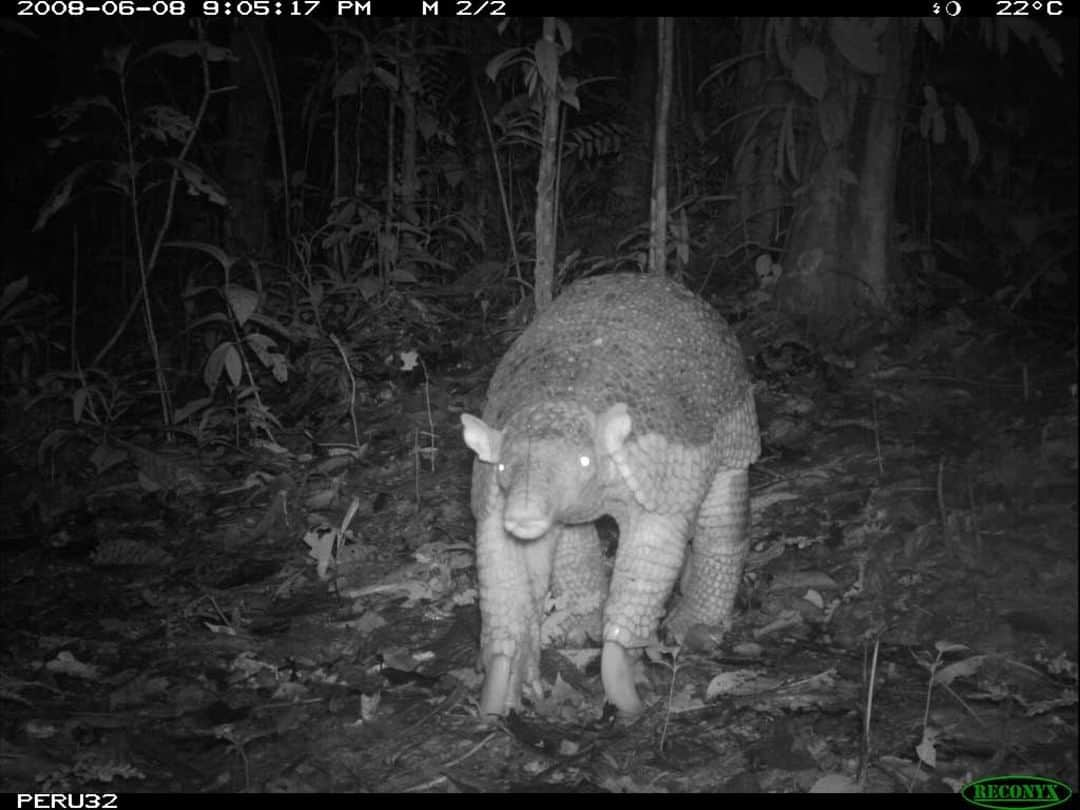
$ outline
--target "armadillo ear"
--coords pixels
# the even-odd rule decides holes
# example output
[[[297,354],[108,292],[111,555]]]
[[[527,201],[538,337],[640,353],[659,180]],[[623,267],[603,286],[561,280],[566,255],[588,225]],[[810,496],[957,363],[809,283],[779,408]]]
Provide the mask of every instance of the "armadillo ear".
[[[471,415],[462,413],[461,418],[464,429],[464,440],[466,444],[476,455],[481,462],[493,464],[498,461],[502,437],[502,432],[490,427],[480,419]]]
[[[614,454],[621,449],[632,428],[632,421],[625,403],[616,403],[598,417],[596,429],[597,443],[602,453],[609,455]]]

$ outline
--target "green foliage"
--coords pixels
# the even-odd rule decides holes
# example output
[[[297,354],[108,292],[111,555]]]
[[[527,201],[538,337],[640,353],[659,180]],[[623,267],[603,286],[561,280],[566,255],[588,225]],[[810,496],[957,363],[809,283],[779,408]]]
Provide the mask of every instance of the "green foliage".
[[[83,371],[49,372],[36,381],[39,393],[29,401],[27,410],[45,405],[62,406],[49,409],[53,417],[53,428],[38,444],[37,461],[40,468],[49,467],[49,459],[65,445],[74,441],[88,441],[95,447],[93,457],[99,457],[108,450],[108,438],[136,401],[128,380],[119,378],[102,369],[88,369]],[[97,464],[99,470],[109,465]]]
[[[289,379],[289,364],[275,337],[291,343],[293,333],[267,312],[260,267],[257,263],[247,263],[255,284],[254,289],[236,282],[232,277],[237,261],[216,246],[203,243],[187,242],[168,245],[199,251],[211,257],[220,269],[222,278],[218,285],[197,285],[190,282],[184,293],[185,300],[191,303],[207,295],[217,303],[217,308],[201,316],[190,325],[188,331],[202,336],[210,351],[203,367],[202,379],[210,395],[187,402],[174,413],[174,424],[189,422],[197,436],[205,436],[207,432],[223,426],[223,420],[230,416],[238,421],[229,431],[236,434],[243,425],[245,435],[269,436],[280,424],[260,395],[261,387],[255,368],[260,367],[268,371],[277,383],[284,384]],[[232,403],[227,408],[215,407],[213,396],[220,386],[228,391]]]
[[[5,286],[0,295],[0,390],[6,398],[17,394],[23,396],[28,394],[34,377],[42,371],[45,360],[51,349],[59,352],[63,350],[59,343],[49,337],[48,324],[52,322],[55,307],[51,298],[43,294],[30,292],[28,277],[24,276]]]
[[[185,180],[187,194],[221,206],[226,202],[223,192],[202,168],[185,158],[198,132],[200,121],[171,105],[150,103],[139,109],[131,109],[128,94],[130,46],[106,50],[101,67],[117,78],[116,94],[112,97],[101,96],[81,97],[54,109],[52,114],[59,133],[48,145],[54,151],[64,147],[82,145],[100,153],[104,144],[108,157],[81,162],[58,183],[39,212],[34,231],[41,230],[52,218],[86,193],[116,192],[131,205],[154,184],[160,183],[162,169],[170,169],[174,179]],[[204,43],[178,41],[162,44],[150,52],[180,60],[197,54],[210,63],[229,59],[229,50]],[[132,64],[146,64],[141,58]],[[102,137],[103,124],[107,135]]]

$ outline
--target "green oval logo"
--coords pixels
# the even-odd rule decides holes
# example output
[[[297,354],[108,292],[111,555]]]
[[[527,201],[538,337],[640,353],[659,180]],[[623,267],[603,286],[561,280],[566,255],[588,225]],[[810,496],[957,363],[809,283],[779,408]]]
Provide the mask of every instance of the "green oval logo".
[[[978,807],[996,810],[1023,810],[1027,808],[1050,808],[1066,802],[1072,794],[1072,790],[1067,784],[1054,779],[1035,776],[1007,775],[983,778],[964,785],[960,792],[961,796],[969,803]]]

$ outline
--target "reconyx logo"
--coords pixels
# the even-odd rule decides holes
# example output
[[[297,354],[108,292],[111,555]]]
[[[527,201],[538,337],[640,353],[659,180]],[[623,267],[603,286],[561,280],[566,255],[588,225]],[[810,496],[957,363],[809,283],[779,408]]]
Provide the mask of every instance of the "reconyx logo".
[[[1010,775],[984,778],[965,785],[960,792],[964,799],[974,806],[996,810],[1026,810],[1030,808],[1050,808],[1066,802],[1072,794],[1071,788],[1063,782],[1048,778],[1033,776]]]

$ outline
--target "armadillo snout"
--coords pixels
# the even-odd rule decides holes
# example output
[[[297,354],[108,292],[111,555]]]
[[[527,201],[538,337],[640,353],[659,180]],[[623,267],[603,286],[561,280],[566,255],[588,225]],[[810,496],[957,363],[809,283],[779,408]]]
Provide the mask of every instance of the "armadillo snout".
[[[521,540],[534,540],[544,535],[552,526],[556,517],[556,509],[550,493],[550,488],[543,485],[547,481],[545,476],[536,476],[533,480],[533,486],[523,486],[519,482],[509,491],[503,512],[503,525],[507,533]]]
[[[550,516],[537,509],[512,509],[508,507],[504,514],[504,527],[507,533],[521,540],[534,540],[544,535],[552,527],[552,520]]]
[[[503,512],[503,525],[506,532],[519,540],[534,540],[544,536],[560,517],[566,497],[563,471],[565,455],[561,444],[546,442],[527,444],[523,452],[517,448],[511,448],[506,454],[510,459],[502,472],[500,483],[506,496]]]

